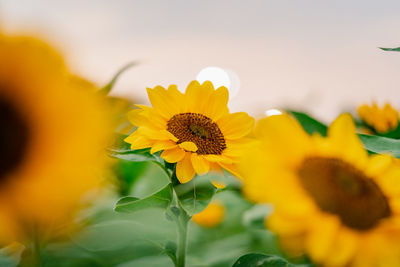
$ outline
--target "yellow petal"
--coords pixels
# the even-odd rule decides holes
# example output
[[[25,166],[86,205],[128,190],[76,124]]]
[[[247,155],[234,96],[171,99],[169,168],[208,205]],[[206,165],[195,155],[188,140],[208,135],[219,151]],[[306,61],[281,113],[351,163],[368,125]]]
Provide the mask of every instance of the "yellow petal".
[[[216,201],[212,201],[207,207],[206,209],[199,213],[194,215],[192,218],[193,221],[198,224],[205,227],[212,227],[216,226],[222,222],[224,215],[225,211],[225,207],[223,205]]]
[[[316,219],[311,227],[309,235],[307,236],[306,245],[311,258],[317,262],[323,262],[327,256],[329,256],[335,248],[334,246],[334,241],[338,231],[340,223],[337,218],[335,218],[332,216],[324,216],[320,219]]]
[[[194,169],[198,175],[202,175],[208,172],[210,168],[210,165],[206,159],[202,156],[195,154],[197,153],[192,153],[191,157],[191,161]]]
[[[187,107],[185,111],[190,112],[205,114],[204,113],[206,109],[207,111],[208,107],[209,98],[213,91],[210,87],[206,82],[205,86],[200,85],[198,81],[192,81],[188,86],[185,93],[185,102]]]
[[[383,173],[391,164],[392,162],[392,157],[387,155],[383,155],[375,154],[370,157],[365,171],[368,176],[373,177],[379,177],[379,174]]]
[[[180,182],[181,183],[185,183],[190,181],[195,175],[195,171],[192,165],[191,160],[190,153],[188,152],[186,152],[186,154],[183,159],[184,160],[179,161],[176,166],[176,173],[177,177]]]
[[[198,149],[195,143],[188,141],[184,142],[183,142],[178,145],[180,148],[184,149],[189,152],[196,152]]]
[[[268,228],[277,233],[284,236],[289,235],[295,235],[299,234],[304,233],[305,230],[307,226],[308,220],[304,220],[293,217],[282,216],[282,215],[276,212],[273,212],[268,218],[265,222]]]
[[[234,140],[226,140],[226,144],[227,148],[224,150],[222,155],[227,157],[228,158],[234,158],[242,156],[244,151],[248,151],[257,146],[261,146],[259,140],[245,137],[242,137],[242,138]]]
[[[328,260],[330,266],[346,266],[349,262],[353,256],[358,246],[359,238],[358,240],[357,234],[352,231],[342,227],[337,233],[335,239],[333,246],[334,246],[335,253],[329,253]]]
[[[133,134],[124,139],[124,141],[130,144],[131,144],[131,148],[132,150],[141,149],[147,148],[152,146],[152,141],[147,138],[143,136]]]
[[[142,109],[143,112],[140,113],[140,116],[144,117],[145,122],[141,118],[140,122],[144,124],[140,124],[140,126],[145,125],[143,126],[151,127],[157,129],[166,129],[167,125],[168,118],[162,117],[159,112],[158,112],[154,109],[153,108],[142,105],[134,105]],[[134,123],[134,121],[131,122]]]
[[[153,154],[159,151],[164,150],[168,150],[176,147],[177,146],[176,143],[168,140],[166,141],[158,141],[153,144],[151,148],[150,153]]]
[[[156,130],[145,127],[141,127],[136,131],[139,132],[148,138],[152,140],[171,140],[175,142],[179,141],[178,140],[174,135],[166,130]]]
[[[184,157],[185,155],[185,151],[177,147],[176,148],[165,150],[161,153],[161,157],[165,159],[164,160],[170,163],[173,163],[181,161]]]
[[[311,138],[303,129],[299,123],[292,117],[286,114],[272,116],[262,119],[257,123],[255,131],[256,136],[260,139],[268,152],[275,155],[276,157],[285,159],[289,165],[298,163],[303,157],[306,152],[310,149],[311,143]]]
[[[364,169],[367,163],[367,153],[362,144],[356,133],[356,128],[353,121],[351,115],[347,114],[342,114],[335,120],[329,128],[328,132],[328,136],[331,142],[331,149],[335,150],[335,152],[343,156],[346,160],[360,168]]]
[[[217,124],[221,130],[223,134],[226,139],[237,139],[249,134],[253,130],[254,124],[254,118],[250,117],[247,113],[243,112],[239,112],[230,114],[224,117],[217,121]]]
[[[400,174],[400,170],[397,166],[396,168],[392,168],[383,174],[379,176],[377,181],[382,188],[386,195],[393,196],[400,196],[400,185],[399,180]]]
[[[146,125],[148,121],[146,119],[142,114],[143,112],[143,110],[139,109],[136,109],[132,110],[127,113],[127,117],[130,122],[135,126],[139,126]]]
[[[216,187],[218,189],[222,189],[226,187],[226,183],[222,182],[223,181],[211,180],[211,182],[215,188]]]
[[[221,167],[229,172],[236,177],[242,179],[242,175],[240,174],[238,169],[236,165],[234,164],[227,164],[223,162],[218,162],[218,163]]]
[[[182,107],[180,97],[184,96],[177,90],[176,86],[170,86],[168,90],[160,86],[157,86],[153,89],[148,88],[147,90],[150,102],[155,109],[160,111],[165,118],[169,118],[176,114],[180,113]]]
[[[229,113],[229,109],[228,109],[227,105],[229,98],[229,93],[226,87],[219,87],[217,90],[212,93],[207,104],[207,108],[205,111],[206,116],[207,116],[213,120],[216,121],[218,120]]]
[[[213,162],[219,162],[224,160],[224,158],[219,155],[210,154],[202,156],[208,161]]]

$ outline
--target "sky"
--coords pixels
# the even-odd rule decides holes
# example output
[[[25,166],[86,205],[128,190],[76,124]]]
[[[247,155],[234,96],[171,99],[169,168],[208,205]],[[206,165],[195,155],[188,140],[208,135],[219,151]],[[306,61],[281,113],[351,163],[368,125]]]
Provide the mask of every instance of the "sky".
[[[359,104],[375,100],[381,103],[388,101],[400,109],[400,53],[380,51],[378,47],[400,47],[400,1],[361,1],[337,0],[333,1],[299,0],[264,1],[256,0],[243,1],[231,0],[145,0],[139,1],[117,0],[54,1],[46,0],[0,0],[0,29],[12,33],[32,33],[43,37],[62,51],[73,70],[100,85],[105,84],[121,66],[131,61],[138,61],[138,65],[126,72],[117,83],[113,94],[128,97],[139,103],[148,103],[145,88],[161,85],[177,84],[181,90],[205,67],[214,66],[233,71],[239,78],[241,86],[238,95],[231,99],[229,104],[231,111],[245,111],[258,117],[268,109],[286,107],[308,111],[315,116],[328,122],[342,111],[354,111]]]

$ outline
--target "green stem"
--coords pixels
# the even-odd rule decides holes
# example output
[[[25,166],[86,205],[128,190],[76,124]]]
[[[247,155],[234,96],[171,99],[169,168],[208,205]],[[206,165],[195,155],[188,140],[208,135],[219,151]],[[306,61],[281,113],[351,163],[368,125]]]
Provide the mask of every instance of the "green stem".
[[[39,236],[35,233],[32,237],[32,239],[30,243],[26,248],[22,255],[21,260],[19,264],[20,267],[41,267],[42,265],[41,252],[41,244],[39,238]]]
[[[174,190],[174,197],[176,201],[176,205],[180,212],[174,214],[175,221],[177,226],[177,236],[178,234],[176,258],[175,267],[185,267],[186,252],[187,244],[188,224],[191,218],[184,209],[181,205],[176,191],[174,186],[173,192]],[[175,182],[179,183],[176,176],[176,172],[175,169],[171,175],[171,182]]]
[[[186,214],[186,212],[180,207],[179,207],[181,212],[179,217],[177,221],[178,238],[177,251],[177,267],[185,267],[186,250],[187,246],[188,223],[190,219]]]
[[[33,254],[34,262],[35,266],[39,267],[42,266],[41,250],[41,246],[40,241],[38,236],[36,235],[35,239],[34,237],[33,248]]]

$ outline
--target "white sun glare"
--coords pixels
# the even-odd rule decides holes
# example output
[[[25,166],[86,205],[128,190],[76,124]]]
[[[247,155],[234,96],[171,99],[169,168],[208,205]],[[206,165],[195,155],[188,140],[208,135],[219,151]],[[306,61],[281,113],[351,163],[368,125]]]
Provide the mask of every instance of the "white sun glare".
[[[240,87],[240,81],[237,75],[233,71],[229,70],[225,70],[221,68],[217,67],[206,67],[199,72],[196,78],[196,80],[202,83],[207,80],[212,82],[215,88],[217,88],[221,86],[225,86],[229,91],[230,99],[236,96],[239,91]]]

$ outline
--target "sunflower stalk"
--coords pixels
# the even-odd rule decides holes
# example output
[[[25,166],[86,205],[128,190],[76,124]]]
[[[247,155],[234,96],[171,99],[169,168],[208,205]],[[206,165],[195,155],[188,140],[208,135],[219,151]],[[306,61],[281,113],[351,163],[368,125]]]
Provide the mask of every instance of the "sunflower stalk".
[[[42,259],[41,255],[42,249],[43,246],[38,233],[36,229],[35,228],[32,234],[31,241],[31,242],[27,245],[25,250],[22,255],[21,260],[18,266],[23,267],[38,267],[42,266]]]
[[[176,202],[176,206],[170,208],[170,213],[174,219],[177,227],[177,244],[176,259],[174,263],[176,267],[184,267],[186,258],[187,240],[188,228],[188,224],[191,218],[184,209],[181,204],[178,198],[178,195],[174,187],[173,191]],[[171,182],[177,180],[175,169],[171,175]]]

